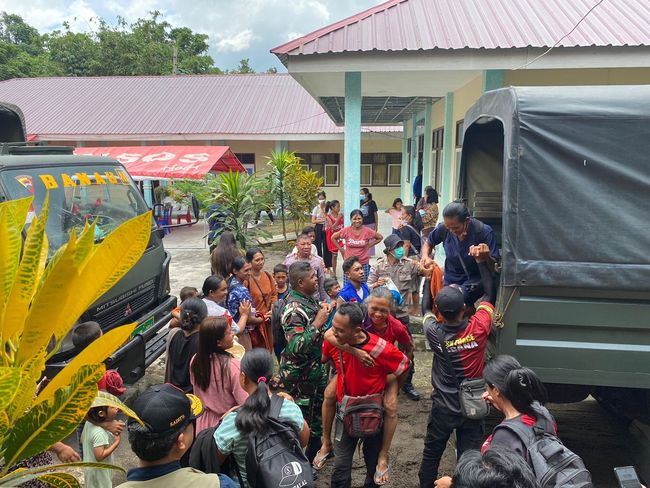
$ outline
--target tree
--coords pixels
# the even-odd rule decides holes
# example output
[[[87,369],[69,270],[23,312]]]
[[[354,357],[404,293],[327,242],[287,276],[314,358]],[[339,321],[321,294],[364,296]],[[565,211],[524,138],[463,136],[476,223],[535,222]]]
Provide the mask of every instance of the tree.
[[[214,196],[208,200],[216,206],[214,212],[209,216],[209,220],[217,224],[213,236],[214,240],[226,230],[233,232],[236,240],[243,249],[247,249],[251,243],[259,244],[259,239],[271,237],[269,233],[257,228],[249,228],[249,223],[254,221],[259,210],[263,209],[263,204],[257,197],[265,182],[255,176],[244,173],[230,171],[226,173],[222,173],[214,178],[205,181]]]
[[[227,73],[230,74],[251,74],[255,73],[255,70],[250,66],[249,62],[249,58],[245,58],[241,60],[238,66],[238,67],[232,70],[228,70]]]
[[[285,183],[287,190],[287,204],[290,215],[294,221],[294,225],[296,233],[305,225],[317,200],[317,193],[321,189],[324,180],[314,171],[304,169],[299,163],[289,171],[286,177]]]
[[[15,486],[35,477],[53,486],[80,487],[73,475],[61,471],[73,466],[92,467],[87,462],[11,471],[15,464],[43,451],[70,435],[82,420],[91,406],[113,405],[139,421],[135,414],[112,395],[98,394],[97,383],[105,371],[104,360],[126,341],[135,329],[136,323],[114,328],[95,341],[73,359],[37,394],[37,385],[44,372],[46,361],[54,355],[80,315],[135,264],[146,248],[151,233],[151,217],[148,212],[130,220],[113,231],[99,244],[95,244],[95,225],[87,225],[78,237],[72,232],[67,244],[61,247],[47,264],[47,242],[45,228],[48,212],[48,200],[46,196],[41,215],[32,219],[23,243],[22,235],[32,198],[0,202],[0,224],[4,232],[0,235],[0,320],[0,451],[4,460],[0,472],[0,486]],[[106,464],[94,464],[99,467],[119,469]]]
[[[269,173],[268,177],[270,181],[273,194],[275,201],[279,202],[280,208],[280,215],[285,245],[287,245],[286,218],[286,207],[288,200],[287,178],[298,168],[300,159],[294,153],[287,150],[272,151],[270,157],[267,157],[267,165],[269,169]]]

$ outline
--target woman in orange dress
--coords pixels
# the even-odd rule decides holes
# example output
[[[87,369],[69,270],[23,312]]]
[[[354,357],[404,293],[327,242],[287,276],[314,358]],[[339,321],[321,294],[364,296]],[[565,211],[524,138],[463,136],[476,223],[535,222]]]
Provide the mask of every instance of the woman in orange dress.
[[[277,286],[271,274],[264,270],[265,258],[263,253],[258,247],[247,250],[246,259],[251,265],[251,273],[247,286],[252,298],[254,307],[256,311],[256,315],[265,321],[254,329],[256,330],[250,332],[252,347],[262,347],[273,353],[273,335],[271,327],[271,313],[273,305],[277,302],[278,296]]]

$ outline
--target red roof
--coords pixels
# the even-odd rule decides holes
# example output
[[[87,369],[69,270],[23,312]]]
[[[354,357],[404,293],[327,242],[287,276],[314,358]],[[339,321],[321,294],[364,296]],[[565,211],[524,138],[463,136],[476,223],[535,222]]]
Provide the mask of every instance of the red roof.
[[[422,50],[443,49],[490,49],[503,48],[550,47],[569,32],[599,0],[390,0],[382,4],[278,47],[271,51],[286,61],[286,56],[345,52]],[[576,29],[558,44],[563,47],[614,46],[650,46],[650,2],[646,0],[603,0]]]
[[[82,155],[90,155],[111,157],[121,162],[133,177],[183,179],[203,179],[208,172],[226,172],[230,171],[245,172],[244,168],[238,159],[232,152],[228,146],[134,146],[132,147],[87,147],[75,149],[75,154]]]
[[[124,136],[135,140],[138,136],[155,135],[177,139],[185,135],[225,135],[340,134],[344,128],[336,126],[318,103],[289,74],[255,74],[251,75],[200,75],[112,77],[20,78],[0,82],[0,101],[10,102],[21,108],[26,118],[27,133],[40,136],[55,135],[83,139],[84,135]],[[373,131],[401,131],[401,127],[375,127]]]

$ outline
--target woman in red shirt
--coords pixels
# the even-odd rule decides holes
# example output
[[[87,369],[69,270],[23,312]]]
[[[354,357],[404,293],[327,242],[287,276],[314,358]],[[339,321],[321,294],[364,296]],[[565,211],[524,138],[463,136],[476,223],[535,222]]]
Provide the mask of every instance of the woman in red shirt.
[[[379,243],[383,240],[383,236],[375,231],[363,225],[363,215],[361,211],[357,209],[351,212],[350,217],[351,225],[344,228],[340,231],[332,234],[332,241],[343,254],[344,259],[354,256],[358,257],[360,262],[364,268],[364,282],[367,281],[370,269],[369,261],[370,259],[369,250]],[[345,240],[345,248],[341,247],[339,239]],[[344,278],[344,284],[348,281]]]

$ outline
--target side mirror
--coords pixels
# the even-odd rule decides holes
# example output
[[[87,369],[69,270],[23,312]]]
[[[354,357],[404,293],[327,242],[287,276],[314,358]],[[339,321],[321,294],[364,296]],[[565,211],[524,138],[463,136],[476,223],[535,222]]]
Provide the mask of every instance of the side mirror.
[[[199,203],[197,199],[193,194],[191,197],[191,203],[195,221],[199,221],[200,210]]]
[[[155,204],[154,204],[152,208],[152,212],[154,219],[159,220],[157,219],[162,219],[164,215],[164,206],[161,204],[157,203]]]
[[[165,232],[163,228],[158,228],[156,231],[156,232],[158,236],[161,240],[164,238],[165,234]]]

